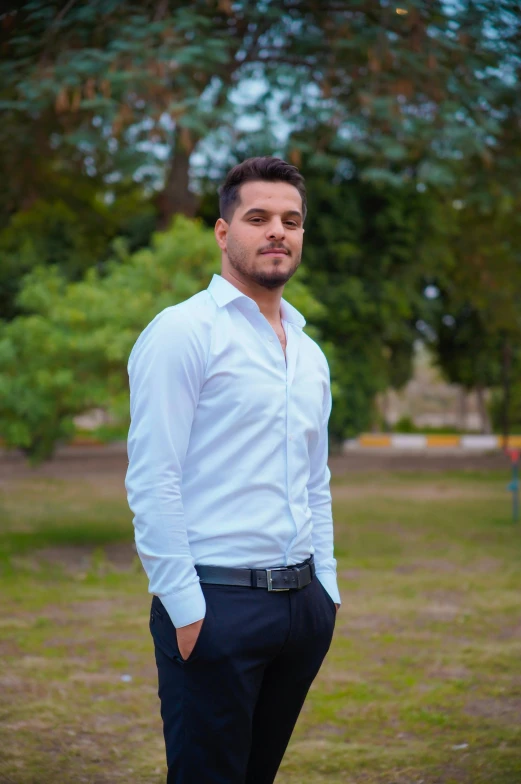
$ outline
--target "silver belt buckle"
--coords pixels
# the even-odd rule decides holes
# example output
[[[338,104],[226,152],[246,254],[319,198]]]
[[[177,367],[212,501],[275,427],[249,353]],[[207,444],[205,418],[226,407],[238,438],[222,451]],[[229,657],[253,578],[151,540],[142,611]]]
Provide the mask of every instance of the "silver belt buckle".
[[[291,588],[273,588],[272,572],[277,571],[285,571],[290,567],[276,567],[278,568],[267,569],[265,570],[267,575],[267,588],[269,592],[274,592],[289,591]]]

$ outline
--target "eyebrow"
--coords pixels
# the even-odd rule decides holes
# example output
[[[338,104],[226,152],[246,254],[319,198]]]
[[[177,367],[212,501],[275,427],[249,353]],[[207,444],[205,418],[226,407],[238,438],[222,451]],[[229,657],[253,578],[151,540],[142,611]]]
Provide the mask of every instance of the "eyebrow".
[[[269,215],[273,213],[266,209],[253,207],[248,210],[242,217],[245,218],[252,214],[260,214]],[[288,216],[297,216],[302,219],[302,215],[300,211],[296,210],[288,210],[283,213],[283,215]]]

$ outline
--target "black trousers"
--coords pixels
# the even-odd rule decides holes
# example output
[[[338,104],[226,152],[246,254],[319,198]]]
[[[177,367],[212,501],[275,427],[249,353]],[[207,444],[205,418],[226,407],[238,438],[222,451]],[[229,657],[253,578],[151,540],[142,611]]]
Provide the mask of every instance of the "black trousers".
[[[271,784],[274,780],[308,690],[329,648],[335,623],[336,607],[316,576],[306,588],[284,592],[272,592],[262,589],[203,584],[202,589],[205,595],[207,611],[199,637],[192,653],[186,661],[181,658],[177,644],[175,629],[159,598],[154,596],[152,601],[150,627],[154,642],[168,771],[167,784]]]

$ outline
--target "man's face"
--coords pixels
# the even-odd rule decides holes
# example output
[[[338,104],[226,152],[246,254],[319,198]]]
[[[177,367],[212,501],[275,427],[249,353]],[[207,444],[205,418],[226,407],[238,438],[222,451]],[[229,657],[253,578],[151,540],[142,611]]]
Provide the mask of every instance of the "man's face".
[[[303,238],[303,221],[301,196],[295,187],[285,182],[251,181],[243,184],[239,190],[240,201],[235,210],[229,224],[221,219],[217,222],[216,229],[217,240],[223,252],[223,265],[227,265],[243,283],[253,282],[268,289],[274,289],[282,286],[291,278],[301,261]]]

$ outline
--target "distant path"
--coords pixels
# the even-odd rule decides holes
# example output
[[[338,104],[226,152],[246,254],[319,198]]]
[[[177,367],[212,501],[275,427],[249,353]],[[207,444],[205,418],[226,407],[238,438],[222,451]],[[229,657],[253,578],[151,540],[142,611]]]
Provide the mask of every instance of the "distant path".
[[[329,463],[333,475],[344,475],[357,472],[384,471],[398,471],[437,472],[459,470],[467,471],[510,470],[510,463],[503,453],[499,452],[476,453],[455,449],[433,449],[418,451],[390,449],[365,449],[352,450],[343,455],[331,457]]]
[[[509,470],[509,464],[503,453],[494,453],[476,454],[453,450],[448,450],[416,452],[379,449],[357,449],[342,455],[330,457],[330,467],[334,477],[358,472],[393,471],[435,472],[457,470]],[[104,447],[93,446],[85,447],[67,447],[60,449],[54,459],[32,470],[21,455],[14,453],[0,453],[0,483],[4,485],[11,479],[41,478],[99,480],[114,483],[123,482],[127,464],[126,448],[124,444],[114,444]]]

